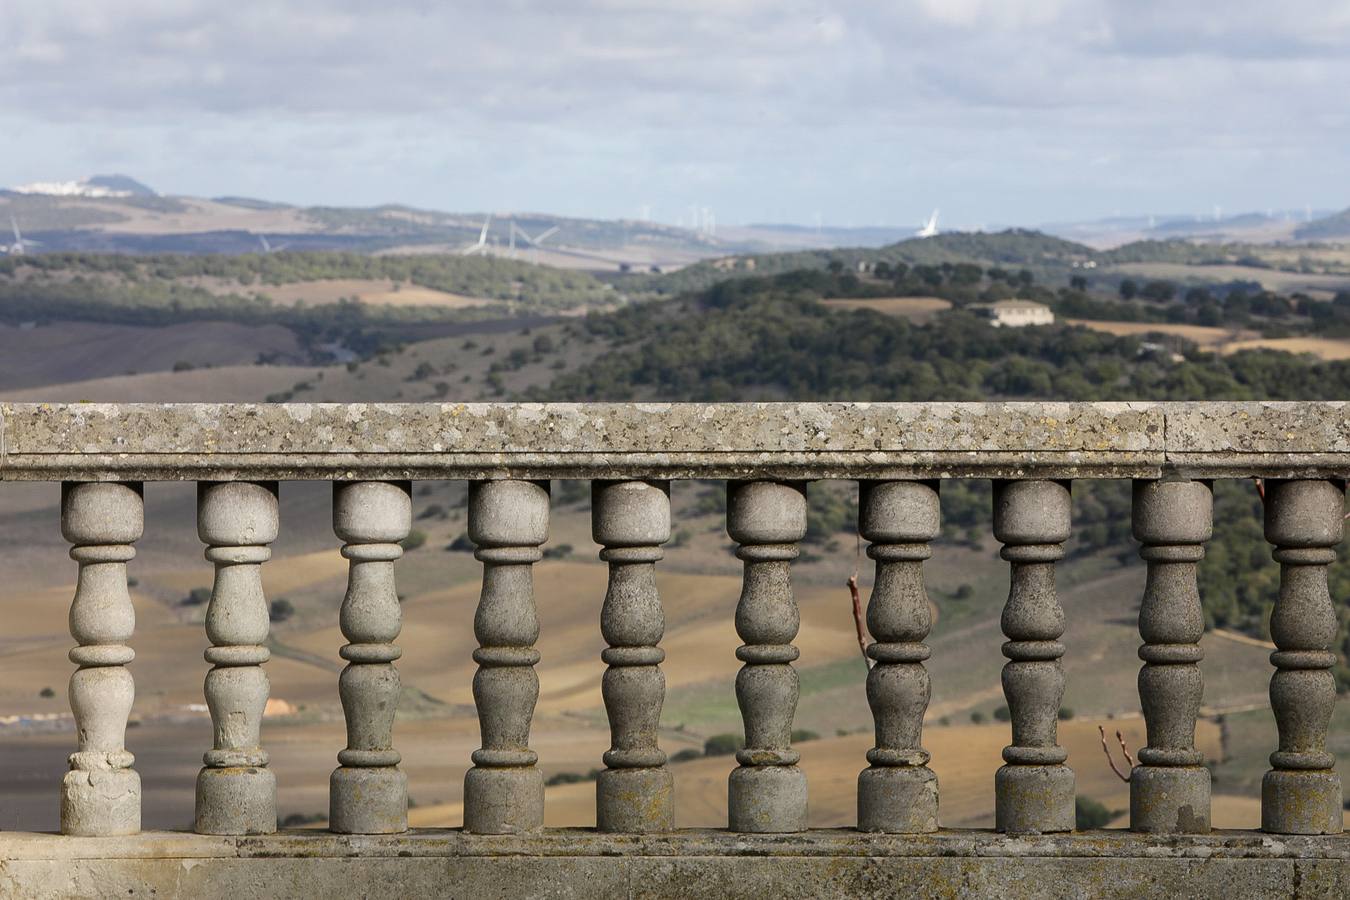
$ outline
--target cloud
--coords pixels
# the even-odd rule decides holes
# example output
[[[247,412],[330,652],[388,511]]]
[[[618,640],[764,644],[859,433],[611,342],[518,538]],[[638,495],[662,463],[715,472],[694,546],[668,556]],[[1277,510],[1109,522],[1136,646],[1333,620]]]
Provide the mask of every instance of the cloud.
[[[553,0],[381,0],[13,0],[0,20],[0,155],[17,170],[0,181],[69,175],[35,169],[60,163],[102,168],[101,145],[152,157],[194,191],[235,192],[237,179],[298,199],[341,188],[340,174],[379,170],[386,200],[414,185],[429,203],[488,201],[457,182],[462,176],[487,193],[536,191],[537,203],[614,212],[637,204],[628,194],[664,182],[670,208],[681,190],[738,198],[744,209],[718,218],[753,218],[799,189],[799,219],[826,204],[850,208],[855,219],[883,218],[895,193],[922,207],[930,190],[991,217],[1029,215],[1023,194],[1040,185],[1033,208],[1050,212],[1084,200],[1080,185],[1100,183],[1105,170],[1119,183],[1145,187],[1139,202],[1199,203],[1198,192],[1222,189],[1221,177],[1299,159],[1308,179],[1343,168],[1350,143],[1341,87],[1350,81],[1350,4],[1310,0],[1189,0],[853,0]],[[1199,177],[1175,170],[1179,156],[1209,160]],[[1116,186],[1097,187],[1102,203],[1120,200]],[[1276,173],[1269,185],[1288,185],[1288,173]],[[197,157],[168,164],[189,147]],[[1256,197],[1252,184],[1233,192]]]

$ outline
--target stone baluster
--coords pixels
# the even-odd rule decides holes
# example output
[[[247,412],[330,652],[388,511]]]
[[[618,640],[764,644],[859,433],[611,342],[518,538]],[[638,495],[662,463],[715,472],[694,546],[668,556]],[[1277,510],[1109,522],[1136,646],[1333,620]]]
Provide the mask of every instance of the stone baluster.
[[[931,627],[929,602],[923,582],[922,561],[932,556],[928,543],[941,533],[937,483],[913,481],[860,482],[859,532],[870,542],[867,555],[876,561],[875,580],[867,612],[867,626],[874,640],[866,654],[876,662],[867,676],[867,696],[875,722],[876,746],[866,754],[870,767],[861,772],[858,781],[858,828],[870,832],[919,833],[937,831],[938,780],[927,764],[931,755],[921,747],[922,725],[931,694],[930,678],[923,664],[931,652],[923,642]]]
[[[61,832],[68,835],[99,836],[131,835],[141,831],[141,780],[133,768],[134,756],[125,749],[125,733],[135,694],[134,679],[125,666],[136,656],[127,643],[134,633],[135,613],[127,586],[127,563],[136,555],[132,545],[143,533],[142,486],[138,483],[66,483],[62,485],[61,527],[64,538],[73,545],[69,555],[78,563],[78,581],[69,615],[69,630],[79,645],[68,656],[78,667],[69,682],[69,698],[77,730],[77,751],[69,757],[70,770],[63,779],[60,808]]]
[[[661,546],[670,536],[669,482],[595,481],[592,485],[592,526],[594,540],[603,546],[599,556],[609,564],[609,582],[601,614],[601,633],[610,646],[600,655],[608,667],[603,677],[602,690],[611,730],[611,748],[603,755],[606,767],[597,780],[597,827],[606,832],[665,832],[674,828],[672,775],[666,765],[666,754],[658,747],[658,731],[665,690],[665,678],[659,667],[666,654],[657,646],[664,632],[664,618],[655,580],[655,563],[663,557]]]
[[[214,747],[203,755],[205,765],[197,778],[195,830],[199,833],[230,835],[272,833],[276,828],[276,784],[274,774],[267,768],[268,754],[260,746],[260,726],[271,686],[262,665],[268,658],[269,611],[262,584],[260,565],[271,557],[269,545],[278,535],[278,498],[276,482],[204,482],[198,484],[198,533],[207,546],[205,557],[215,565],[215,577],[205,625],[212,646],[205,651],[205,660],[213,665],[205,679],[205,694],[214,727]]]
[[[540,546],[548,539],[549,483],[501,480],[470,483],[468,531],[484,570],[480,599],[473,626],[480,646],[472,655],[479,667],[472,684],[480,725],[482,747],[471,755],[474,766],[466,773],[464,793],[464,829],[472,833],[493,834],[529,832],[543,827],[544,787],[535,752],[528,747],[531,723],[540,688],[535,668],[540,655],[533,645],[540,634],[533,592],[532,565],[542,557]]]
[[[1278,649],[1270,655],[1276,670],[1270,682],[1270,698],[1279,733],[1279,749],[1270,756],[1271,767],[1262,782],[1262,830],[1285,834],[1329,834],[1342,832],[1342,784],[1326,742],[1337,693],[1332,670],[1337,658],[1329,649],[1337,633],[1337,616],[1328,588],[1327,566],[1336,560],[1335,547],[1343,537],[1344,482],[1329,480],[1267,480],[1265,488],[1265,538],[1275,546],[1273,557],[1280,565],[1280,590],[1270,621],[1271,636]]]
[[[401,613],[395,585],[394,562],[404,555],[400,543],[411,531],[411,499],[409,482],[334,482],[333,528],[344,544],[341,555],[350,561],[348,587],[340,610],[340,627],[348,642],[338,653],[349,662],[339,678],[339,691],[347,726],[347,747],[338,753],[339,766],[330,777],[330,829],[335,832],[362,834],[398,833],[407,830],[407,777],[398,766],[402,756],[393,748],[392,731],[401,690],[400,676],[393,663],[402,653],[393,643],[400,631]]]
[[[745,643],[735,653],[744,664],[736,679],[736,694],[744,725],[746,747],[735,755],[739,764],[729,778],[729,828],[739,832],[780,833],[803,831],[807,824],[807,785],[805,775],[797,765],[801,754],[791,747],[791,732],[799,691],[798,675],[791,664],[800,654],[791,642],[798,632],[800,616],[791,588],[790,563],[798,554],[796,545],[806,534],[806,484],[750,481],[728,483],[728,534],[738,543],[737,556],[744,561],[743,586],[736,612],[736,631]]]
[[[1000,620],[1007,639],[1001,651],[1009,661],[1002,671],[1002,684],[1011,715],[1012,743],[1001,753],[1006,764],[996,774],[996,829],[1012,833],[1041,833],[1071,831],[1075,826],[1075,779],[1072,770],[1064,764],[1068,753],[1057,744],[1057,717],[1065,686],[1062,666],[1064,613],[1055,593],[1055,562],[1064,556],[1062,544],[1070,536],[1070,490],[1068,482],[1041,480],[998,481],[994,493],[994,534],[1004,545],[1000,555],[1010,563],[1010,592]]]
[[[1143,643],[1138,652],[1144,663],[1138,675],[1138,688],[1147,730],[1148,745],[1138,750],[1139,763],[1130,775],[1130,826],[1133,831],[1159,833],[1207,833],[1210,829],[1210,774],[1195,746],[1196,721],[1203,695],[1203,680],[1199,667],[1204,621],[1196,577],[1197,565],[1204,555],[1204,544],[1212,535],[1212,491],[1207,482],[1138,480],[1133,485],[1132,521],[1134,537],[1143,544],[1139,554],[1147,563],[1147,581],[1139,615],[1139,629]]]

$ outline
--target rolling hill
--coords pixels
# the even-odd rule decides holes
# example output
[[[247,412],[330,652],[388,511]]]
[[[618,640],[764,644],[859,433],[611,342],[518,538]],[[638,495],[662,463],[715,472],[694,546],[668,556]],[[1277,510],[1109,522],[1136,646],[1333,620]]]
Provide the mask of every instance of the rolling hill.
[[[1315,220],[1302,226],[1295,231],[1295,237],[1301,240],[1321,241],[1325,240],[1350,239],[1350,208],[1333,215]]]

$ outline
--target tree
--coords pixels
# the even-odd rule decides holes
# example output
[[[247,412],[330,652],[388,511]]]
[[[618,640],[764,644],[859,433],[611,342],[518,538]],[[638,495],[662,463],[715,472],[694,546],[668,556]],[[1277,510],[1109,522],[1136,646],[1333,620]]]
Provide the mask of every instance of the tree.
[[[1119,294],[1122,299],[1129,300],[1137,296],[1139,292],[1138,284],[1133,280],[1128,278],[1121,281],[1119,287]]]
[[[1151,280],[1145,284],[1140,293],[1143,298],[1155,302],[1170,302],[1175,296],[1176,288],[1171,282],[1160,280]]]

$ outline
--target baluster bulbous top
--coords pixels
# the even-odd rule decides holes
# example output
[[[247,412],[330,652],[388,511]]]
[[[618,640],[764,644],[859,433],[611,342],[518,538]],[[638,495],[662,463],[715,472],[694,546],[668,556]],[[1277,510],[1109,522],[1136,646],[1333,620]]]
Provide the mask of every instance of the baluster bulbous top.
[[[66,541],[74,545],[110,544],[132,544],[143,535],[144,519],[141,484],[136,483],[90,482],[66,482],[62,484],[61,531]]]
[[[398,543],[408,536],[412,504],[410,491],[406,482],[395,483],[398,489],[390,489],[390,483],[370,481],[337,484],[334,491],[333,506],[333,530],[344,543]]]
[[[199,482],[197,512],[198,532],[201,542],[211,546],[253,546],[269,544],[276,540],[279,532],[278,489],[276,482]]]
[[[512,481],[470,481],[469,500],[468,533],[471,541],[480,547],[500,547],[537,546],[547,541],[549,532],[549,482]]]
[[[735,541],[742,544],[793,544],[805,538],[807,527],[807,499],[805,482],[736,481],[729,484],[727,522],[728,535]]]
[[[660,545],[669,540],[671,531],[670,518],[669,482],[639,481],[597,481],[592,482],[592,534],[595,542],[606,547],[643,547]]]
[[[1057,544],[1066,541],[1071,533],[1071,497],[1068,482],[1041,480],[996,482],[993,515],[993,529],[995,537],[1002,543],[1014,545]]]

